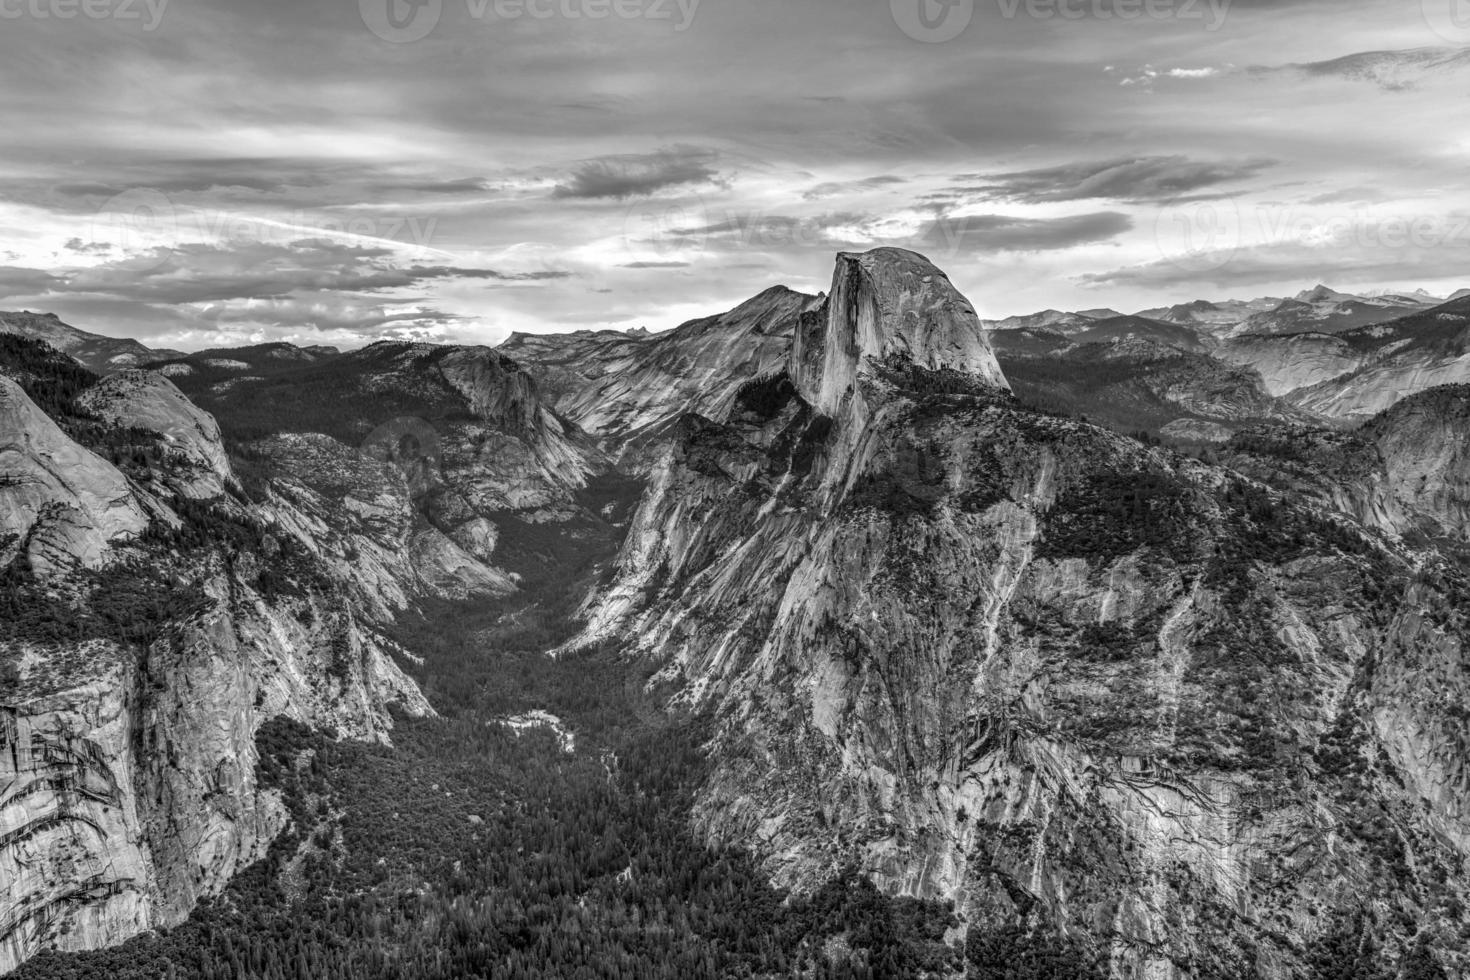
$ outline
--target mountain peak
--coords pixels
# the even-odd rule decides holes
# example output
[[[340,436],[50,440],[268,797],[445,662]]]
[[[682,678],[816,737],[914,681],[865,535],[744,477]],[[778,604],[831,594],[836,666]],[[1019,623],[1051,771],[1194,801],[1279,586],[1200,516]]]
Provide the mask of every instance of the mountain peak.
[[[1293,298],[1299,302],[1310,303],[1334,301],[1340,301],[1355,298],[1351,295],[1339,292],[1324,284],[1320,283],[1311,289],[1298,294]]]
[[[835,415],[870,362],[901,358],[928,370],[949,369],[976,376],[983,384],[1002,389],[1008,388],[980,321],[972,305],[926,257],[904,249],[885,247],[862,253],[838,252],[828,307],[821,375],[813,403],[822,412]]]

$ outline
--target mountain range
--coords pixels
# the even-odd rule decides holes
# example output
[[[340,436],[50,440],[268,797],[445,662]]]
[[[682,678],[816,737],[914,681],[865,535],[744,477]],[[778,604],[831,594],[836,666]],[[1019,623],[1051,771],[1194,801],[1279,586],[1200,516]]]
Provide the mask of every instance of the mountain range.
[[[0,970],[20,976],[575,976],[805,976],[1453,978],[1469,969],[1469,662],[1470,390],[1462,376],[1470,298],[1352,297],[1319,287],[1291,300],[984,321],[943,272],[918,253],[886,248],[837,256],[829,291],[812,296],[775,286],[735,308],[659,334],[514,335],[499,348],[381,342],[352,352],[271,344],[187,354],[84,346],[55,318],[3,314],[0,348]],[[1319,324],[1297,333],[1239,328],[1286,321]]]

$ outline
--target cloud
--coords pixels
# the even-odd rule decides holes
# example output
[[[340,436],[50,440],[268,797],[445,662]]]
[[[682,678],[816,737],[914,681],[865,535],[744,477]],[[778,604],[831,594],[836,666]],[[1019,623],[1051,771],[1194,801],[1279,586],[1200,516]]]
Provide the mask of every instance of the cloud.
[[[114,247],[111,243],[103,242],[94,242],[88,243],[77,237],[73,237],[65,242],[63,246],[65,250],[87,255],[105,254],[111,251]]]
[[[673,234],[690,240],[767,247],[820,243],[846,245],[862,241],[863,235],[841,234],[870,226],[876,220],[874,215],[855,212],[827,213],[805,216],[742,211],[727,211],[724,217],[707,224],[672,229]]]
[[[1449,70],[1413,68],[1416,90],[1389,92],[1326,70],[1250,74],[1231,65],[1297,63],[1351,52],[1439,43],[1426,25],[1381,0],[1234,0],[1227,28],[1211,33],[1202,20],[1004,17],[996,4],[979,4],[965,37],[943,45],[914,44],[880,2],[752,0],[703,7],[690,31],[646,19],[471,18],[464,4],[446,2],[436,31],[416,44],[386,45],[367,31],[352,0],[197,0],[172,5],[155,33],[116,23],[22,19],[0,34],[0,56],[25,67],[10,83],[0,122],[25,137],[0,147],[0,229],[12,303],[87,311],[86,329],[138,329],[169,347],[274,332],[341,330],[343,346],[376,330],[420,329],[484,340],[504,330],[555,330],[633,317],[656,328],[732,306],[776,281],[824,289],[833,250],[912,242],[945,266],[947,251],[924,244],[961,213],[991,214],[954,234],[967,256],[947,270],[979,306],[1096,304],[1070,277],[1157,258],[1154,237],[1118,218],[1063,217],[1070,212],[1139,212],[1135,202],[1242,191],[1243,208],[1269,176],[1273,194],[1327,195],[1371,183],[1388,199],[1426,210],[1465,208],[1464,137],[1447,124],[1464,105]],[[163,192],[178,211],[179,233],[95,219],[119,190]],[[705,207],[753,217],[722,231],[723,215],[629,222],[630,201],[688,205],[697,195]],[[396,257],[289,248],[306,236],[397,249]],[[1281,161],[1264,175],[1211,171],[1244,154]],[[1145,286],[1119,286],[1109,305],[1158,305]],[[1115,84],[1144,66],[1156,73],[1152,93]],[[207,242],[233,256],[191,246],[161,254],[141,248]],[[713,230],[684,238],[662,232],[670,224]],[[248,251],[251,237],[278,249]]]
[[[731,215],[710,224],[674,230],[680,240],[699,243],[712,250],[797,251],[810,248],[860,250],[887,244],[932,252],[936,256],[960,253],[980,254],[1056,250],[1110,239],[1132,228],[1131,217],[1118,212],[1100,212],[1054,218],[1032,218],[997,214],[928,216],[916,220],[911,212],[896,214],[837,212],[800,217],[789,215]]]
[[[1161,79],[1202,80],[1235,73],[1237,69],[1233,66],[1205,66],[1194,68],[1179,67],[1170,69],[1160,69],[1146,63],[1134,74],[1122,76],[1118,85],[1125,87],[1137,86],[1152,93],[1154,84]],[[1116,74],[1119,70],[1114,66],[1109,65],[1103,69],[1106,74]]]
[[[1126,214],[1108,211],[1055,218],[1030,218],[992,214],[937,218],[915,237],[915,243],[932,248],[945,248],[973,253],[1024,252],[1058,250],[1112,239],[1133,227],[1132,219]]]
[[[904,178],[888,175],[880,175],[852,181],[827,182],[816,185],[804,192],[802,196],[804,200],[812,201],[843,194],[874,190],[887,186],[908,183]]]
[[[1313,241],[1285,241],[1199,251],[1077,277],[1078,283],[1090,287],[1126,287],[1175,291],[1204,284],[1227,288],[1301,282],[1422,282],[1463,277],[1470,266],[1470,218],[1461,217],[1446,221],[1417,239],[1400,224],[1365,225]]]
[[[1361,205],[1381,202],[1389,199],[1380,189],[1361,186],[1355,186],[1327,192],[1308,198],[1305,203],[1311,205],[1318,205],[1348,203]]]
[[[576,169],[566,181],[556,186],[551,196],[558,198],[613,199],[621,200],[648,196],[666,188],[718,182],[719,173],[713,168],[717,155],[712,151],[689,147],[677,147],[650,154],[612,156],[588,161]]]
[[[438,181],[429,181],[407,182],[396,185],[386,185],[388,189],[398,189],[433,194],[472,194],[485,192],[491,187],[490,182],[483,178],[473,177]]]
[[[569,273],[559,270],[538,270],[518,273],[445,265],[401,264],[389,248],[349,245],[321,238],[282,245],[256,241],[233,242],[221,245],[194,243],[158,249],[96,265],[66,271],[50,286],[52,293],[91,293],[171,305],[286,296],[302,290],[369,292],[415,287],[429,280],[453,278],[507,282],[530,282],[568,277]]]
[[[64,284],[64,279],[48,271],[26,267],[4,266],[0,268],[0,300],[14,296],[36,295],[46,292],[58,285]]]
[[[1404,50],[1358,52],[1333,59],[1309,63],[1272,66],[1256,66],[1249,70],[1256,75],[1282,74],[1318,78],[1331,78],[1372,84],[1387,92],[1407,92],[1426,84],[1443,80],[1452,82],[1470,70],[1470,48],[1427,47]]]
[[[22,267],[0,267],[0,301],[82,316],[85,329],[98,320],[112,327],[141,325],[145,335],[156,333],[162,324],[185,333],[241,325],[278,332],[325,331],[366,342],[384,335],[384,329],[410,323],[417,329],[456,321],[460,316],[442,311],[414,290],[445,283],[481,283],[491,288],[530,288],[571,275],[563,269],[512,271],[444,264],[405,263],[390,249],[315,239],[282,244],[248,241],[214,244],[192,243],[49,273]]]
[[[1132,202],[1151,202],[1169,200],[1221,184],[1248,178],[1272,166],[1274,161],[1260,159],[1210,162],[1192,160],[1182,156],[1152,156],[1137,158],[1075,163],[1040,169],[981,175],[992,183],[964,190],[994,199],[1031,203],[1109,199]]]

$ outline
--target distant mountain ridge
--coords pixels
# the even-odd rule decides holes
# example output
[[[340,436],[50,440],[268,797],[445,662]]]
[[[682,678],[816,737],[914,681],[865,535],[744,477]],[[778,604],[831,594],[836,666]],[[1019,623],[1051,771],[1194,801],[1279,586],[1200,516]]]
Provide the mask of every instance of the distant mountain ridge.
[[[23,312],[0,312],[0,332],[44,341],[54,348],[72,357],[89,369],[100,374],[121,370],[164,357],[181,356],[177,351],[149,348],[134,339],[109,337],[81,330],[63,322],[55,314]]]
[[[1446,301],[1423,290],[1401,291],[1383,289],[1359,293],[1339,291],[1323,283],[1288,298],[1267,296],[1248,300],[1213,301],[1202,299],[1137,311],[1133,316],[1177,324],[1218,339],[1248,333],[1340,332],[1385,321],[1434,307]],[[984,321],[989,330],[1044,328],[1067,334],[1084,332],[1094,321],[1121,315],[1107,310],[1068,312],[1053,309],[1031,314]],[[1460,290],[1451,299],[1470,295],[1470,290]]]
[[[1218,303],[1200,300],[1134,316],[1098,320],[1055,311],[991,323],[993,341],[1007,371],[1034,403],[1088,415],[1125,431],[1144,431],[1190,443],[1226,441],[1232,432],[1263,418],[1315,419],[1338,423],[1364,419],[1388,408],[1403,397],[1438,385],[1470,382],[1470,339],[1466,335],[1470,289],[1445,302],[1422,292],[1354,295],[1321,284],[1290,298]],[[1129,344],[1142,340],[1196,356],[1172,360],[1167,387],[1161,383],[1158,353]]]

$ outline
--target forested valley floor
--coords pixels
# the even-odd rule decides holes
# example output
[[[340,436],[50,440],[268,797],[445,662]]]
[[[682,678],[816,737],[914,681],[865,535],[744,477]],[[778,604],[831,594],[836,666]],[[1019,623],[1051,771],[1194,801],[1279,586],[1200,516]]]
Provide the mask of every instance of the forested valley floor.
[[[80,954],[41,954],[11,975],[17,980],[174,980],[316,980],[505,978],[509,980],[690,980],[731,977],[884,978],[965,975],[967,957],[947,906],[882,896],[856,871],[843,872],[816,894],[802,896],[776,891],[748,852],[707,848],[688,826],[692,797],[707,772],[701,747],[708,720],[669,712],[644,689],[652,668],[607,647],[552,659],[546,652],[573,630],[569,614],[587,583],[586,571],[606,554],[586,556],[580,577],[551,561],[528,591],[496,604],[431,604],[399,625],[397,640],[425,661],[414,674],[443,717],[397,718],[392,747],[340,740],[281,718],[266,724],[259,736],[261,782],[282,791],[292,820],[266,856],[176,928],[151,932],[115,948]],[[977,977],[1090,977],[1098,975],[1064,951],[1038,948],[1015,937],[990,937],[969,947],[968,974]],[[506,723],[533,710],[550,713],[563,725]]]

